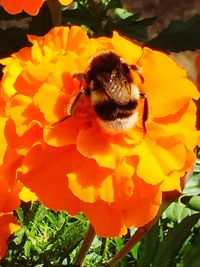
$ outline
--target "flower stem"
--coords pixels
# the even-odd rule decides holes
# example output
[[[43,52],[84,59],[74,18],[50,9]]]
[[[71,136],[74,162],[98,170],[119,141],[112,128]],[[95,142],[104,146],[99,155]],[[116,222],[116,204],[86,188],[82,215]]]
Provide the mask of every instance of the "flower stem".
[[[88,251],[95,236],[95,232],[93,226],[90,224],[84,240],[82,244],[76,260],[75,265],[81,266]]]
[[[149,223],[143,226],[144,227],[139,227],[132,237],[130,238],[124,246],[109,262],[105,263],[105,265],[103,266],[110,267],[116,266],[116,265],[133,247],[134,246],[143,238],[146,233],[150,230],[157,220],[157,218],[156,218]]]
[[[50,12],[51,13],[52,21],[53,25],[56,26],[60,26],[62,22],[62,6],[58,0],[47,0],[47,4]]]

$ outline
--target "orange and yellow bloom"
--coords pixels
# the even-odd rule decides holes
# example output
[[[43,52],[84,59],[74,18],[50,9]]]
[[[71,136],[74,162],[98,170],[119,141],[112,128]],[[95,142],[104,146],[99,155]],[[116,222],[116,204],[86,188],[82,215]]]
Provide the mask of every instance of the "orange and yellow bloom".
[[[199,94],[192,82],[187,79],[185,70],[181,69],[165,54],[147,48],[143,48],[120,36],[115,31],[112,38],[88,38],[86,32],[79,27],[74,26],[70,29],[66,27],[55,28],[43,37],[29,36],[32,47],[22,49],[8,58],[0,61],[5,65],[1,88],[2,104],[1,113],[4,118],[2,129],[2,135],[4,142],[2,154],[7,154],[6,158],[2,157],[2,165],[14,157],[16,165],[8,167],[16,179],[20,181],[34,192],[45,205],[55,210],[66,209],[71,215],[83,211],[94,227],[97,234],[101,236],[120,236],[127,233],[127,228],[134,226],[140,227],[152,220],[157,214],[161,204],[163,192],[177,191],[181,192],[181,179],[194,163],[195,159],[194,149],[198,139],[198,134],[195,128],[196,116],[196,108],[193,100],[198,98]],[[144,137],[141,122],[143,103],[139,103],[139,120],[134,128],[124,133],[113,135],[103,132],[99,124],[89,98],[83,97],[78,105],[75,115],[61,123],[53,124],[65,116],[65,108],[80,89],[80,83],[72,74],[85,71],[91,58],[97,53],[110,50],[114,52],[124,59],[128,64],[137,64],[141,68],[145,81],[142,85],[139,78],[135,76],[135,81],[139,88],[147,95],[150,109],[148,119],[146,123],[147,132]]]
[[[13,217],[12,213],[0,213],[0,258],[5,255],[6,249],[7,251],[7,246],[6,242],[8,238],[10,235],[11,234],[20,228],[18,223],[17,223]]]
[[[19,226],[15,220],[13,216],[12,211],[17,208],[20,203],[19,198],[19,194],[23,186],[20,182],[15,179],[14,180],[12,179],[16,176],[14,168],[15,169],[14,165],[17,164],[11,159],[13,159],[11,154],[10,153],[10,158],[8,161],[7,155],[8,151],[4,154],[5,160],[5,164],[4,166],[0,165],[0,259],[5,253],[7,248],[6,241],[11,233],[12,233],[19,228]],[[1,150],[1,157],[3,153],[3,147],[2,145]],[[5,140],[1,138],[2,144],[3,146],[4,142]],[[2,127],[2,120],[2,118],[0,122]],[[14,175],[11,174],[14,169]]]
[[[7,141],[5,137],[6,126],[8,118],[5,115],[5,103],[1,97],[0,102],[1,106],[0,113],[0,137],[1,141],[0,154],[0,258],[5,254],[7,247],[6,242],[10,234],[20,228],[19,223],[14,219],[13,212],[20,204],[20,200],[26,201],[35,200],[37,199],[35,195],[31,192],[17,179],[16,174],[17,168],[21,166],[22,160],[23,159],[12,147]]]
[[[29,14],[33,16],[38,14],[39,11],[45,0],[6,0],[0,0],[0,3],[7,12],[11,14],[16,14],[21,12],[24,11]],[[67,5],[71,3],[73,1],[71,0],[55,0],[53,1],[58,1],[63,5]]]

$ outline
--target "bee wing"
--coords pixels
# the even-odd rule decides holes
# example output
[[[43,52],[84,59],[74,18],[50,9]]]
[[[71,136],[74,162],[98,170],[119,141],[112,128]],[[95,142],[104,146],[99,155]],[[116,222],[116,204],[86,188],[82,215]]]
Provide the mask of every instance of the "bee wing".
[[[105,92],[110,99],[116,103],[120,105],[122,105],[126,104],[130,101],[131,97],[131,84],[126,80],[124,76],[119,74],[116,70],[113,70],[113,71],[109,80],[104,82],[104,88]]]

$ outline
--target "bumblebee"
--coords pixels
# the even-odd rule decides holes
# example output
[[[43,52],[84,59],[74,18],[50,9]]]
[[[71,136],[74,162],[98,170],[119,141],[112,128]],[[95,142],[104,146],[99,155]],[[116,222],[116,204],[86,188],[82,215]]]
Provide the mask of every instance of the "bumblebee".
[[[80,88],[80,91],[66,109],[67,115],[62,119],[59,122],[71,117],[74,113],[81,97],[84,95],[90,97],[92,104],[97,115],[98,121],[103,130],[110,133],[119,133],[128,130],[134,126],[138,119],[138,112],[137,107],[139,98],[144,98],[144,106],[142,118],[143,132],[146,133],[145,123],[148,117],[148,105],[146,95],[140,92],[138,87],[134,83],[133,78],[131,74],[131,70],[136,71],[140,77],[142,83],[145,81],[140,70],[137,65],[129,65],[116,54],[110,51],[99,54],[92,59],[85,73],[74,74],[73,76],[79,79],[85,81],[86,87]]]

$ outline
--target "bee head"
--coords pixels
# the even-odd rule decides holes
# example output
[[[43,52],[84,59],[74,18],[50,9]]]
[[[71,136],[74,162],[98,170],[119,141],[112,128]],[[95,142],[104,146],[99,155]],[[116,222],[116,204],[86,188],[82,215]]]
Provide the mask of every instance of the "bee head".
[[[102,80],[109,82],[114,72],[116,76],[121,77],[122,75],[128,79],[128,82],[131,78],[130,77],[130,69],[128,65],[117,55],[110,51],[108,52],[104,52],[98,55],[93,58],[92,59],[89,65],[89,68],[87,72],[86,79],[89,84],[93,81],[93,87],[97,88],[102,87]]]

